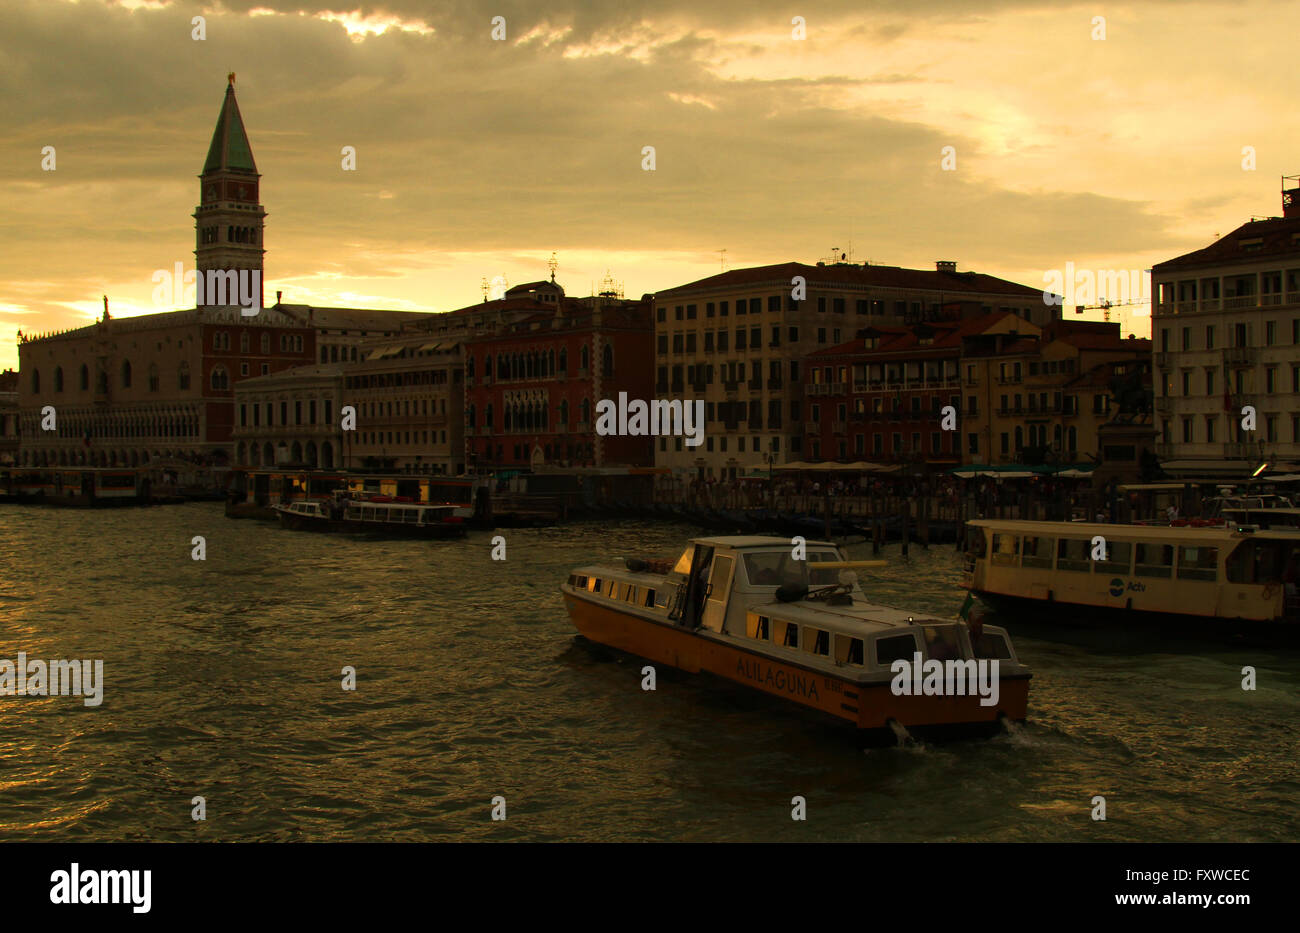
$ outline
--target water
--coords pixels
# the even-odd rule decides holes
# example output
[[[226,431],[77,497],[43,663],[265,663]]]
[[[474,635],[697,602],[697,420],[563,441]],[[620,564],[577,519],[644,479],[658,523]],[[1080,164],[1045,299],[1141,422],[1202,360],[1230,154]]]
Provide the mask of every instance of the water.
[[[571,567],[608,556],[675,556],[695,529],[635,522],[507,531],[507,561],[492,562],[489,532],[452,542],[374,541],[289,532],[264,523],[227,520],[216,503],[143,510],[72,511],[0,506],[0,658],[104,658],[104,704],[90,710],[74,697],[0,697],[0,840],[956,840],[1295,840],[1300,837],[1300,783],[1294,770],[1300,702],[1300,655],[1196,645],[1153,651],[1045,640],[1013,630],[1021,657],[1034,668],[1029,722],[988,740],[861,750],[840,731],[821,726],[801,711],[712,682],[661,670],[657,692],[641,691],[639,664],[576,642],[557,588]],[[864,579],[880,602],[952,615],[961,603],[959,556],[950,547],[914,548],[908,561],[888,547],[889,568]],[[1260,689],[1240,690],[1242,666],[1257,667]],[[1107,822],[1091,821],[1092,797],[1106,796]],[[190,559],[194,535],[207,537],[207,561]],[[357,692],[340,689],[345,664],[357,668]],[[795,795],[807,799],[807,822],[789,819]],[[491,821],[492,798],[505,796],[508,820]],[[206,797],[207,821],[190,819],[195,795]]]

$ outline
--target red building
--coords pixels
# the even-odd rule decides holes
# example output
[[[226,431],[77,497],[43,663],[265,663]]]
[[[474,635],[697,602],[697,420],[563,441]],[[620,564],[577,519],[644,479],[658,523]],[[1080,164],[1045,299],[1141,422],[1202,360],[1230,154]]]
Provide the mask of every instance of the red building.
[[[534,298],[554,306],[503,327],[495,333],[465,342],[465,436],[467,468],[471,471],[506,468],[535,468],[539,466],[647,466],[653,464],[652,436],[599,436],[595,430],[597,402],[626,392],[631,400],[653,398],[653,324],[648,301],[627,301],[610,292],[587,299],[568,299],[554,282],[519,286],[508,294],[527,289]]]
[[[996,313],[906,326],[880,326],[859,331],[856,340],[807,355],[804,370],[804,395],[808,408],[805,432],[808,459],[894,463],[945,469],[963,462],[957,420],[962,414],[960,367],[964,339],[977,335],[1008,330],[1012,332],[1025,323],[1012,313]],[[945,431],[944,408],[952,406],[954,418]]]

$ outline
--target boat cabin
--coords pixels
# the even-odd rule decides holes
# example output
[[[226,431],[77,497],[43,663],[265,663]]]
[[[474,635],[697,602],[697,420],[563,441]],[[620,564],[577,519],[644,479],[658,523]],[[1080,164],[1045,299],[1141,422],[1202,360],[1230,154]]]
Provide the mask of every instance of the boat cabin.
[[[845,676],[878,679],[889,675],[895,659],[913,660],[914,655],[941,660],[995,658],[1011,665],[1019,665],[1005,631],[990,625],[973,634],[967,625],[951,620],[925,617],[871,603],[858,582],[852,567],[834,543],[808,540],[803,559],[795,559],[789,538],[737,536],[693,539],[670,568],[654,568],[645,561],[629,560],[626,569],[611,566],[578,568],[561,589],[622,612],[730,641],[738,647]]]

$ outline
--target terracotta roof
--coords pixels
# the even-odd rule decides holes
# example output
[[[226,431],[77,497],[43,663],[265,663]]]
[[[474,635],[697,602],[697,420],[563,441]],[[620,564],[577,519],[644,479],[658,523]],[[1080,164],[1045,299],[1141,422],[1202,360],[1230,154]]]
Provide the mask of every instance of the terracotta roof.
[[[760,283],[789,287],[791,279],[797,275],[803,276],[809,285],[829,286],[846,285],[975,293],[995,295],[1042,298],[1043,290],[1019,284],[981,273],[908,269],[892,266],[837,264],[817,266],[794,262],[731,270],[683,285],[659,291],[654,296],[660,299],[678,294],[727,288]]]
[[[1300,256],[1300,217],[1287,218],[1274,218],[1251,221],[1203,248],[1154,265],[1152,270],[1153,274],[1184,268],[1242,263],[1268,259],[1280,256]]]

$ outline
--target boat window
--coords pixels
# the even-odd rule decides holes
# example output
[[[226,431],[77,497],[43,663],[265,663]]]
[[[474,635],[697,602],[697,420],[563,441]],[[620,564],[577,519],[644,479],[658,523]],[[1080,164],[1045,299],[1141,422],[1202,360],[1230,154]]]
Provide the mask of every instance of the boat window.
[[[575,574],[570,576],[570,584],[576,588],[586,588],[586,576],[577,575]]]
[[[362,511],[362,519],[365,521],[369,521],[374,520],[375,510],[373,507],[365,507]]]
[[[776,637],[774,640],[786,647],[796,648],[799,647],[799,628],[797,624],[792,622],[785,622],[778,620],[776,623]]]
[[[1089,539],[1059,539],[1057,546],[1057,558],[1056,569],[1061,570],[1088,572],[1090,568],[1090,556],[1091,544]]]
[[[1300,547],[1282,541],[1256,539],[1243,542],[1226,558],[1225,567],[1228,582],[1240,584],[1264,584],[1282,582],[1295,582],[1297,567],[1300,563]]]
[[[376,508],[375,511],[374,520],[378,522],[386,522],[388,519],[389,509],[385,507],[386,508]]]
[[[794,560],[788,549],[744,554],[744,563],[749,584],[755,586],[779,586],[785,584],[802,584],[814,587],[838,583],[839,570],[830,569],[820,570],[815,566],[819,563],[840,561],[840,555],[834,550],[824,548],[807,551],[806,560]]]
[[[673,572],[684,575],[690,574],[691,560],[694,549],[693,545],[687,547],[679,558],[674,567]]]
[[[1136,547],[1136,560],[1134,575],[1144,577],[1158,577],[1167,578],[1172,576],[1173,558],[1174,549],[1172,545],[1168,545],[1146,542],[1139,542]]]
[[[616,581],[610,581],[607,595],[611,599],[618,599],[618,593],[619,583]]]
[[[985,631],[977,637],[972,637],[972,645],[976,659],[987,659],[1010,660],[1011,656],[1009,646],[1005,637],[999,634]]]
[[[922,629],[927,649],[927,658],[941,660],[958,659],[964,657],[964,652],[960,641],[959,627],[954,624],[947,625],[926,625]]]
[[[897,660],[906,660],[911,662],[918,649],[914,634],[906,634],[877,638],[874,642],[877,666],[887,667]]]
[[[653,591],[654,595],[654,604],[656,608],[668,609],[669,592],[666,588]]]
[[[356,506],[348,508],[346,517],[350,520],[360,520],[361,518],[362,510]]]
[[[1027,567],[1051,569],[1054,549],[1055,539],[1038,536],[1025,536],[1023,540],[1021,566]]]
[[[595,593],[602,593],[602,580],[599,578],[593,578],[593,585],[591,591]]]
[[[624,600],[629,603],[635,604],[637,601],[637,587],[627,583],[625,590]]]
[[[1201,581],[1215,581],[1217,577],[1217,547],[1194,547],[1185,545],[1179,547],[1177,578]]]
[[[748,613],[746,621],[748,637],[765,641],[770,640],[770,625],[768,617],[759,615],[755,613]]]
[[[846,663],[856,666],[864,666],[864,660],[863,639],[836,633],[835,638],[835,660],[842,664]]]
[[[986,557],[986,541],[984,530],[977,526],[969,527],[967,545],[968,550],[977,559]]]
[[[646,591],[643,605],[647,608],[653,608],[656,600],[656,589],[647,589]]]
[[[404,516],[404,520],[408,523],[418,523],[420,519],[420,510],[416,509],[408,509],[403,510]]]
[[[1106,560],[1097,562],[1098,571],[1108,573],[1129,574],[1132,562],[1133,546],[1131,542],[1123,541],[1108,541],[1106,545]]]
[[[804,644],[805,650],[816,655],[829,656],[830,650],[830,633],[824,630],[809,628],[809,637],[805,637]]]
[[[999,565],[1016,565],[1018,556],[1020,540],[1017,535],[1004,533],[993,534],[992,563]]]

